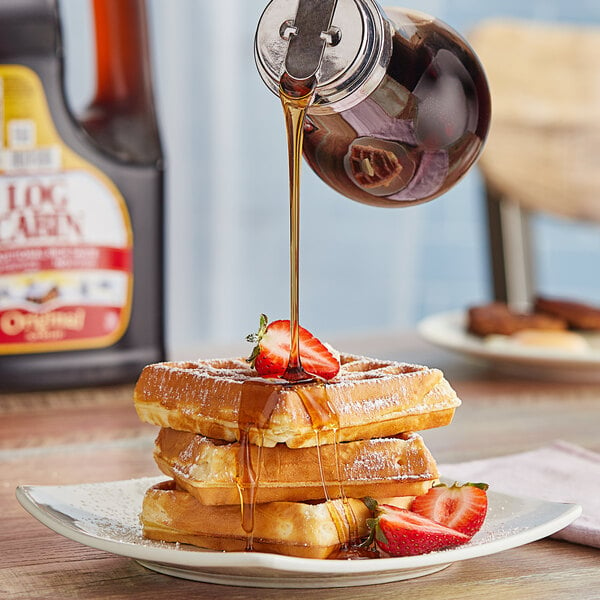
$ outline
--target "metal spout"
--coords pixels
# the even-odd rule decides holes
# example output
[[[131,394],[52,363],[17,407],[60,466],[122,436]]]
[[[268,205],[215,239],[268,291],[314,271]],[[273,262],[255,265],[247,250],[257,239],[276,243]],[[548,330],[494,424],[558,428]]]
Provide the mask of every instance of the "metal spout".
[[[328,112],[345,110],[357,104],[374,90],[383,78],[392,49],[392,28],[375,0],[271,0],[263,12],[258,25],[255,38],[255,59],[260,75],[272,92],[278,95],[283,88],[285,92],[300,96],[314,89],[310,112],[323,111]]]
[[[332,21],[338,0],[299,0],[297,13],[293,22],[287,21],[283,23],[280,32],[285,36],[289,36],[289,43],[285,61],[285,70],[289,77],[301,83],[313,81],[320,67],[326,45],[336,45],[342,37],[339,28],[332,28]]]

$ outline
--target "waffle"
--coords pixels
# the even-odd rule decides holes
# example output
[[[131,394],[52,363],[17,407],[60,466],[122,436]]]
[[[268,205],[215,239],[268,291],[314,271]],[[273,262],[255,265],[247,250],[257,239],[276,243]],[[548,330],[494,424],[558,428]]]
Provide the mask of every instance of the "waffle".
[[[326,498],[319,468],[319,454],[329,498],[336,498],[341,496],[336,463],[336,451],[340,467],[340,477],[346,497],[359,498],[366,496],[413,496],[425,493],[431,486],[438,475],[435,461],[419,435],[412,433],[390,438],[347,442],[336,445],[291,449],[281,444],[273,448],[250,447],[253,469],[259,472],[259,484],[255,501],[259,503],[284,501],[320,500]],[[156,439],[154,457],[161,471],[174,479],[179,487],[187,491],[203,504],[218,505],[241,503],[236,480],[238,473],[237,461],[241,444],[219,442],[196,434],[163,428]]]
[[[361,500],[349,499],[348,503],[356,521],[356,527],[349,527],[341,499],[322,503],[276,502],[255,505],[253,536],[253,550],[311,558],[326,558],[342,545],[350,541],[351,529],[358,539],[367,535],[366,520],[371,514]],[[141,519],[144,537],[161,541],[185,543],[220,551],[242,551],[246,549],[248,535],[243,529],[241,523],[241,510],[239,505],[215,506],[203,505],[187,492],[177,489],[174,481],[170,480],[154,486],[146,492],[142,506]],[[413,499],[406,497],[379,500],[408,508]]]
[[[149,365],[142,371],[134,392],[135,407],[141,420],[164,427],[201,434],[206,437],[230,441],[240,440],[240,432],[248,431],[250,443],[268,447],[283,443],[292,448],[315,446],[340,442],[391,436],[408,431],[417,431],[449,424],[460,401],[440,370],[390,361],[381,361],[350,355],[342,355],[340,373],[331,382],[288,385],[285,381],[260,379],[243,359],[216,359],[193,362],[168,362]]]
[[[351,171],[354,178],[359,185],[364,188],[374,188],[388,185],[402,172],[403,167],[395,153],[390,150],[379,148],[364,144],[353,144],[351,149],[349,162]]]

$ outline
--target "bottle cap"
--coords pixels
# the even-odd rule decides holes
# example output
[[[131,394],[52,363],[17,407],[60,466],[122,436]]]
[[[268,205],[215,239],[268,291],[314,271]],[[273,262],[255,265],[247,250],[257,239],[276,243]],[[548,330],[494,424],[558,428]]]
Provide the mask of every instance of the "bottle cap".
[[[262,79],[275,94],[279,94],[279,86],[282,75],[293,68],[298,73],[314,73],[317,82],[311,112],[328,112],[346,110],[357,104],[370,94],[383,78],[392,51],[392,26],[374,0],[337,0],[332,20],[328,14],[315,15],[310,27],[314,29],[315,21],[330,26],[315,36],[313,31],[303,38],[301,29],[307,14],[330,11],[333,3],[316,0],[272,0],[263,12],[257,28],[255,39],[255,60]],[[303,42],[323,47],[301,49]],[[312,63],[302,68],[302,59]],[[312,2],[312,7],[302,6]],[[295,35],[294,44],[289,42]],[[295,54],[288,57],[290,51]]]

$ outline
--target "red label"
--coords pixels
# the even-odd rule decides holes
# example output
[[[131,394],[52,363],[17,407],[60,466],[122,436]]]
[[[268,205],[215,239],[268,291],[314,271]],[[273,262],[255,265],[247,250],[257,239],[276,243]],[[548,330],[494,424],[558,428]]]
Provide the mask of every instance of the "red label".
[[[4,250],[0,250],[0,275],[38,270],[67,270],[90,269],[105,269],[129,272],[132,268],[132,258],[131,251],[127,249],[79,245],[77,246],[60,246],[16,248]]]
[[[104,337],[113,333],[118,327],[121,320],[122,309],[118,307],[100,306],[71,306],[61,307],[45,312],[33,312],[20,309],[15,309],[0,311],[0,343],[8,343],[19,344],[61,342],[90,338]]]

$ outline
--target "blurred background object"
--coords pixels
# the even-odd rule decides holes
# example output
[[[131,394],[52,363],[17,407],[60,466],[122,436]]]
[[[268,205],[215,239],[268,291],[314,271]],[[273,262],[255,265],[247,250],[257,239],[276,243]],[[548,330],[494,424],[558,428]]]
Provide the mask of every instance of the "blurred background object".
[[[597,150],[600,146],[600,82],[597,58],[600,54],[600,27],[582,27],[569,24],[497,19],[483,22],[472,31],[471,38],[486,69],[495,100],[493,130],[480,165],[486,186],[494,298],[516,306],[527,306],[535,296],[538,289],[531,220],[539,212],[585,222],[600,223],[600,161]],[[578,294],[574,288],[568,295]]]
[[[150,0],[157,95],[168,169],[168,344],[175,351],[203,343],[225,343],[239,340],[255,328],[260,311],[274,318],[286,318],[288,311],[288,220],[286,151],[282,112],[278,101],[260,80],[253,61],[253,36],[266,0],[176,1]],[[410,328],[424,315],[486,301],[493,293],[489,269],[484,185],[479,171],[475,169],[445,196],[426,205],[403,209],[380,209],[349,202],[327,187],[306,166],[303,170],[300,289],[301,323],[324,338],[352,333]],[[600,252],[600,237],[593,225],[573,223],[542,215],[532,223],[538,242],[538,287],[546,294],[567,296],[598,303],[600,299],[600,278],[593,277]],[[411,3],[387,2],[383,5],[405,6],[435,15],[466,35],[485,19],[500,17],[577,24],[600,23],[600,3],[589,0],[501,0],[426,0]],[[82,50],[68,53],[67,88],[75,111],[84,106],[91,91],[90,57],[84,47],[91,34],[85,1],[63,0],[66,43]]]
[[[1,391],[115,384],[135,379],[144,365],[164,359],[163,294],[163,161],[153,96],[147,13],[144,0],[93,0],[94,39],[86,39],[94,49],[93,92],[85,109],[73,120],[63,85],[64,61],[57,0],[1,0],[0,5],[0,356],[0,387]]]

